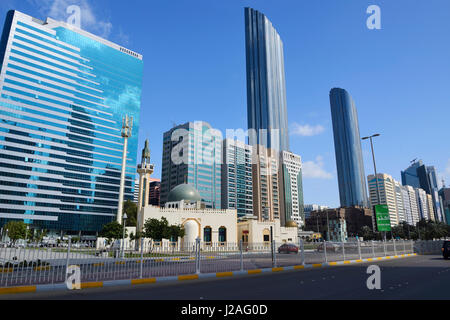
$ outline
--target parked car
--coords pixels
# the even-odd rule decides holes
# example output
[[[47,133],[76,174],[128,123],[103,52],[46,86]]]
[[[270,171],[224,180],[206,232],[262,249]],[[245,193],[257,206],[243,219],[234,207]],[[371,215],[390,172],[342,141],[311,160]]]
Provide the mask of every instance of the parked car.
[[[337,252],[341,250],[341,246],[337,244],[328,242],[326,242],[326,248],[327,252]],[[323,251],[324,251],[324,243],[322,243],[318,245],[317,250],[318,252]]]
[[[450,241],[444,241],[442,249],[442,251],[444,259],[449,259],[450,255]]]
[[[278,249],[278,253],[288,253],[286,254],[294,253],[298,253],[299,250],[297,246],[293,244],[282,244]]]

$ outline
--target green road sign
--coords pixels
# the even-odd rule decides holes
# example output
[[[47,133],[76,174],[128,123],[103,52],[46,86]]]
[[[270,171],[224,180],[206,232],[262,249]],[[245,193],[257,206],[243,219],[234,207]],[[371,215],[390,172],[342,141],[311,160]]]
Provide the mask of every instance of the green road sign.
[[[378,231],[391,231],[389,209],[387,205],[375,205],[374,207],[377,224],[377,227]]]

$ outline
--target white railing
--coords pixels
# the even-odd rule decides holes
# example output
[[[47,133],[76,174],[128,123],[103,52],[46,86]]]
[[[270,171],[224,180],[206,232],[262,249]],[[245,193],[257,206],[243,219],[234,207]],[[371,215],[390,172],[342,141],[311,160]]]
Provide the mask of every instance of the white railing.
[[[0,246],[0,287],[26,285],[63,283],[66,278],[66,271],[69,265],[77,265],[80,269],[82,282],[162,277],[204,273],[213,273],[322,263],[397,255],[413,253],[417,246],[410,240],[351,242],[342,243],[338,242],[306,243],[301,240],[294,247],[290,247],[293,252],[285,251],[282,243],[270,242],[257,243],[229,242],[203,242],[197,241],[193,243],[179,242],[158,242],[146,240],[127,242],[102,248],[91,246],[87,243],[72,243],[69,239],[68,243],[57,246],[50,246],[42,244],[29,244],[17,246]]]

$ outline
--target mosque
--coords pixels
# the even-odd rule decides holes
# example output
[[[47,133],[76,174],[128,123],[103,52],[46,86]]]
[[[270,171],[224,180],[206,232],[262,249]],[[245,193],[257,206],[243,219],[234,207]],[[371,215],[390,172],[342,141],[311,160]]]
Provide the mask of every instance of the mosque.
[[[140,231],[147,219],[160,219],[165,216],[170,225],[179,225],[184,227],[185,235],[180,241],[182,246],[192,244],[199,237],[204,245],[215,245],[224,246],[228,244],[236,244],[241,240],[248,244],[256,243],[260,244],[265,243],[269,244],[272,238],[278,243],[288,242],[293,243],[298,243],[298,229],[295,223],[289,224],[285,227],[280,227],[280,220],[262,222],[252,218],[238,218],[236,209],[214,209],[208,208],[202,203],[200,194],[192,184],[181,184],[173,188],[168,195],[168,200],[163,207],[152,206],[148,204],[149,183],[150,177],[153,172],[153,167],[150,163],[150,153],[147,140],[142,155],[142,162],[138,165],[139,181],[139,194],[137,227]]]

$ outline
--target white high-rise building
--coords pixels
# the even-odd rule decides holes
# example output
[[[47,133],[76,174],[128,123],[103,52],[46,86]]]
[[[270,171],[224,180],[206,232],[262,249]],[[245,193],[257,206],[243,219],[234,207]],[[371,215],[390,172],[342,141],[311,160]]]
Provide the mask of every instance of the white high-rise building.
[[[401,183],[395,180],[394,181],[394,186],[396,202],[398,220],[400,224],[400,222],[406,221],[406,217],[405,206]]]
[[[406,222],[411,225],[413,224],[413,220],[411,206],[410,200],[409,193],[406,187],[405,186],[401,186],[402,199],[403,201],[404,217]]]
[[[135,190],[134,188],[133,202],[138,203],[139,197],[139,179],[135,179],[134,186]]]
[[[282,182],[284,188],[280,188],[282,191],[281,202],[283,215],[281,217],[281,225],[284,226],[288,221],[292,221],[296,222],[298,226],[304,225],[304,204],[303,199],[302,176],[302,164],[300,156],[287,151],[282,151],[280,155],[281,159],[280,171],[280,176],[283,180]]]
[[[377,205],[387,205],[389,209],[390,220],[391,226],[399,225],[399,220],[397,210],[396,196],[395,189],[395,180],[389,175],[382,173],[377,174],[379,194],[380,198],[378,201],[377,188],[377,184],[375,179],[375,175],[369,175],[368,178],[369,189],[370,199],[372,206]]]
[[[427,206],[430,217],[428,218],[430,219],[434,221],[435,221],[434,208],[434,204],[433,200],[432,195],[428,194],[426,194],[427,200]]]
[[[415,188],[411,186],[407,185],[408,186],[404,186],[408,194],[410,204],[411,214],[411,220],[410,224],[415,225],[420,220],[420,216],[417,199]]]
[[[417,204],[418,206],[420,219],[423,219],[428,220],[431,218],[430,213],[428,206],[427,196],[426,191],[420,188],[417,188],[416,191]]]

